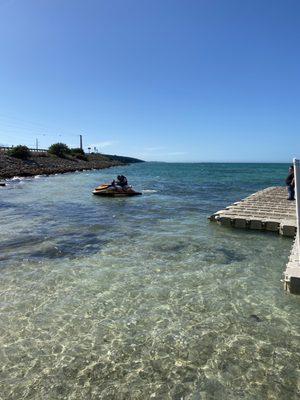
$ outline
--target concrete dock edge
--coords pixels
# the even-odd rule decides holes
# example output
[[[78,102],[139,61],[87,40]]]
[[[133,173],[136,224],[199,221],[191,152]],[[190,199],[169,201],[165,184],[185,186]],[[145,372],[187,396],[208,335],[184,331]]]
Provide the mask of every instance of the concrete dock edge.
[[[300,294],[300,265],[299,252],[300,242],[299,233],[300,203],[300,163],[298,160],[298,176],[296,172],[296,178],[298,178],[298,192],[296,191],[299,202],[291,201],[287,199],[286,187],[270,187],[252,194],[243,200],[236,202],[222,210],[217,211],[208,218],[211,222],[216,222],[220,225],[228,228],[245,229],[273,232],[289,238],[294,238],[291,254],[284,273],[284,289],[290,293],[295,294]],[[294,162],[294,169],[296,170],[295,160]]]

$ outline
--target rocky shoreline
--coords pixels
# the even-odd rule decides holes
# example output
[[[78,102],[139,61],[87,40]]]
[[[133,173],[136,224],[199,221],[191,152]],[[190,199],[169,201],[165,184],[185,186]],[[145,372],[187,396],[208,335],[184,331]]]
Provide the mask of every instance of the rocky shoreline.
[[[28,160],[22,160],[9,156],[2,152],[0,152],[0,180],[8,179],[16,176],[25,177],[40,175],[46,175],[95,169],[101,169],[124,165],[136,162],[141,162],[141,160],[127,157],[95,154],[87,155],[87,160],[79,159],[75,157],[70,157],[62,158],[46,153],[42,153],[32,154]]]

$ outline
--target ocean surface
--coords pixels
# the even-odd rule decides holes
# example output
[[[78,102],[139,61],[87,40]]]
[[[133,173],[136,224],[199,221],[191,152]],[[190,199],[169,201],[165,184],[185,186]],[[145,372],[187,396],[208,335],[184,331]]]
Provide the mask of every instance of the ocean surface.
[[[300,297],[286,294],[280,281],[293,241],[275,234],[229,229],[208,221],[207,217],[214,212],[260,189],[274,185],[284,185],[288,164],[200,164],[142,163],[124,167],[28,179],[12,179],[6,188],[0,188],[0,290],[1,294],[0,355],[0,396],[1,400],[38,399],[110,399],[218,399],[300,399]],[[128,198],[100,198],[90,193],[98,184],[112,180],[119,173],[126,175],[135,188],[143,192],[143,196]]]

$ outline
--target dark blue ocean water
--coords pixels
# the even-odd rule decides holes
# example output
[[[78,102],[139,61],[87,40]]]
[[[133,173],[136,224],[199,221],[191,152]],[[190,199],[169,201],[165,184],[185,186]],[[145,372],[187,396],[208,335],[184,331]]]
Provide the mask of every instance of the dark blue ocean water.
[[[228,229],[209,222],[206,218],[216,211],[260,189],[270,186],[284,185],[288,164],[189,164],[143,163],[124,167],[30,179],[12,180],[7,187],[0,190],[1,329],[2,399],[232,399],[297,399],[299,394],[299,378],[300,298],[285,294],[280,281],[293,241],[273,234]],[[132,198],[100,198],[92,195],[91,190],[100,183],[109,181],[119,173],[126,175],[135,188],[143,191],[143,196]]]

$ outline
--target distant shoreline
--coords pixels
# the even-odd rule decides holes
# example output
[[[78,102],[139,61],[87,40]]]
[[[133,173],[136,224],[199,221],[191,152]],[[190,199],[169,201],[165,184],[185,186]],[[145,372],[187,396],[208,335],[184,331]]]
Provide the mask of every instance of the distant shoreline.
[[[126,165],[144,161],[133,158],[114,155],[107,155],[95,154],[87,155],[87,160],[79,159],[75,157],[70,157],[62,158],[48,154],[32,154],[28,160],[22,160],[9,156],[2,152],[0,154],[0,180],[10,179],[17,176],[20,177],[32,177],[38,175],[47,175],[60,174],[79,171],[110,168],[110,167]]]

